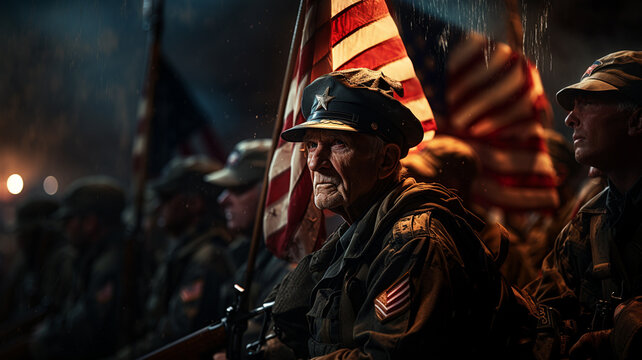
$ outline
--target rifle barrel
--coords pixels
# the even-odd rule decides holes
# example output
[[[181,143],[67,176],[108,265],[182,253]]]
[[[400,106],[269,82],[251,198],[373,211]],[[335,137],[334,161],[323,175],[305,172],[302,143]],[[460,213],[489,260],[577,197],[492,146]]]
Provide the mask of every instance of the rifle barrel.
[[[145,360],[182,359],[200,359],[204,353],[209,353],[213,354],[216,351],[225,347],[227,340],[227,336],[225,326],[223,322],[208,326],[175,341],[139,358],[139,360]]]

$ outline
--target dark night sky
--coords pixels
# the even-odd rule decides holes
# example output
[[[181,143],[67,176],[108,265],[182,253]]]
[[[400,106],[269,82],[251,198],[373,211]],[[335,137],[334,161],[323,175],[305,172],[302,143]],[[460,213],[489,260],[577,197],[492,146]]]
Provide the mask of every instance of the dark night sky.
[[[126,184],[130,181],[131,143],[134,134],[138,96],[143,74],[146,43],[142,29],[141,0],[9,0],[0,3],[0,185],[0,202],[10,201],[4,185],[7,175],[17,171],[24,177],[26,189],[40,189],[44,176],[55,175],[60,180],[62,188],[78,176],[103,173],[115,176]],[[297,0],[165,0],[164,50],[180,73],[198,102],[212,119],[227,151],[240,139],[256,136],[270,136],[298,4]],[[549,1],[526,1],[526,52],[537,60],[547,92],[551,96],[562,86],[575,81],[595,59],[609,52],[625,48],[641,49],[642,20],[640,2],[596,1]],[[417,8],[439,8],[452,16],[456,8],[470,8],[476,1],[462,0],[454,6],[445,0],[416,1]],[[490,15],[475,20],[488,30],[501,28]],[[561,129],[564,112],[555,103],[556,128]],[[486,1],[491,9],[502,5],[503,1]],[[542,16],[549,19],[545,26],[539,22]],[[469,18],[476,17],[471,10]]]
[[[135,131],[136,113],[145,62],[146,36],[142,28],[141,1],[62,0],[58,1],[13,1],[0,4],[0,162],[1,199],[8,196],[3,184],[9,174],[19,172],[25,180],[25,188],[40,188],[44,177],[52,174],[60,180],[62,188],[79,176],[101,173],[113,175],[125,183],[129,182],[131,167],[131,142]],[[271,135],[270,127],[277,105],[297,4],[291,1],[166,0],[165,5],[165,25],[162,48],[175,66],[199,104],[211,118],[226,150],[243,138]]]

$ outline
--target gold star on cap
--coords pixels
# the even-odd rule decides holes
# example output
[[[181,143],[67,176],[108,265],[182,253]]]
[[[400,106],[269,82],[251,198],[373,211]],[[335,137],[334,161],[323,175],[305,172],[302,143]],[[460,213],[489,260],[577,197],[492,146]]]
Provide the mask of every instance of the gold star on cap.
[[[325,109],[323,110],[328,110],[327,106],[330,101],[336,97],[332,96],[329,96],[329,87],[327,87],[324,92],[323,95],[315,95],[317,101],[317,105],[315,109],[315,111],[319,110],[321,108]]]

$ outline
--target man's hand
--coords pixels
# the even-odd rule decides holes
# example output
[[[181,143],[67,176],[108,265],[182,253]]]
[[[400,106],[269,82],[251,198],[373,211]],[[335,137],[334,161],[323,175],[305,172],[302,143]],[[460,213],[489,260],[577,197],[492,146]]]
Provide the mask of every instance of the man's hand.
[[[614,316],[614,327],[612,335],[613,348],[619,359],[642,359],[642,296],[638,296],[622,303],[615,309]]]
[[[570,358],[573,360],[584,360],[591,359],[595,360],[602,359],[610,359],[614,358],[610,340],[612,329],[604,330],[589,332],[581,336],[579,340],[573,345],[569,352]]]

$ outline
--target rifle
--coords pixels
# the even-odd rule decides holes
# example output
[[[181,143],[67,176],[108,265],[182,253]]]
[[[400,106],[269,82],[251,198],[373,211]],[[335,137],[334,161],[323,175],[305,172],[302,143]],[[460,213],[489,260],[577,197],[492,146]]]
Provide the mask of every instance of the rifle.
[[[198,359],[209,356],[227,347],[228,359],[236,360],[241,358],[241,349],[242,337],[247,325],[247,320],[263,314],[263,326],[258,341],[252,343],[247,347],[248,355],[255,357],[260,356],[262,344],[271,337],[266,336],[272,307],[275,302],[265,303],[261,306],[245,313],[240,311],[244,289],[238,285],[234,285],[236,293],[234,304],[227,308],[225,317],[218,322],[207,326],[141,357],[137,360],[160,360],[181,358],[182,359]]]

